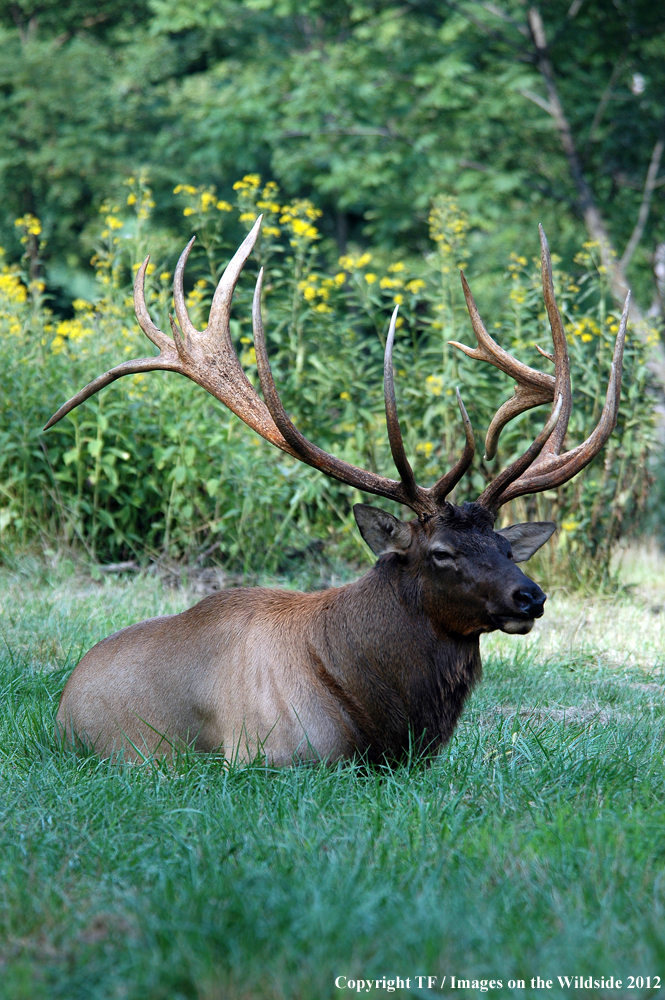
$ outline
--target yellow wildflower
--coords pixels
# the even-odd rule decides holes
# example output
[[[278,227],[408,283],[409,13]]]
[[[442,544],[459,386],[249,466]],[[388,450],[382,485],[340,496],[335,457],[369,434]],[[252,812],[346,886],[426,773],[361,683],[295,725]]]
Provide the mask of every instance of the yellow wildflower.
[[[365,274],[365,280],[368,284],[372,284],[376,281],[377,277],[377,275],[373,273],[370,272]]]
[[[351,397],[348,391],[344,391],[340,393],[340,399],[351,402]]]
[[[36,236],[40,235],[42,231],[41,221],[35,216],[30,213],[26,213],[26,215],[15,220],[15,226],[24,228],[28,234]]]
[[[17,274],[9,270],[5,270],[0,276],[0,295],[7,299],[13,303],[25,303],[27,300],[27,290],[24,284],[20,280]]]
[[[234,209],[231,204],[224,200],[220,200],[216,202],[216,207],[219,211],[230,212]]]
[[[413,279],[406,284],[405,289],[413,294],[418,294],[419,291],[425,287],[425,281],[421,279]]]
[[[314,239],[318,237],[318,231],[315,227],[302,219],[294,218],[291,224],[293,231],[296,236],[303,236],[309,239]]]

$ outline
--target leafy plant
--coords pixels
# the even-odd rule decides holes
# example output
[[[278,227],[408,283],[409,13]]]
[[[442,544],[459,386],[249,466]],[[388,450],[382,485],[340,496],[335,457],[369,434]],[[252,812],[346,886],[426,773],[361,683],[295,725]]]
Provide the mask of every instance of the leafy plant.
[[[55,318],[44,301],[42,284],[7,264],[0,272],[1,436],[1,543],[15,545],[49,535],[83,547],[94,560],[214,557],[244,574],[276,569],[285,549],[302,553],[315,539],[330,538],[341,555],[358,557],[362,547],[352,529],[350,492],[266,445],[226,409],[189,382],[165,373],[130,376],[92,399],[45,435],[39,429],[60,403],[101,371],[128,357],[144,356],[147,345],[133,318],[131,280],[148,248],[155,252],[147,272],[147,301],[155,321],[167,330],[174,243],[152,223],[154,200],[146,175],[129,177],[123,198],[101,205],[102,224],[94,257],[97,294],[93,301],[75,300],[72,318]],[[474,362],[447,344],[450,339],[469,340],[468,321],[456,274],[459,264],[474,266],[468,236],[472,224],[453,198],[437,198],[430,212],[431,249],[422,256],[399,260],[380,251],[351,250],[336,260],[316,227],[320,211],[306,198],[284,202],[276,185],[251,173],[235,184],[236,206],[218,197],[212,186],[177,185],[184,215],[197,237],[189,266],[188,307],[195,323],[204,325],[214,287],[241,234],[261,211],[266,217],[255,257],[238,284],[232,335],[249,379],[258,382],[251,336],[251,301],[255,264],[265,266],[264,313],[274,374],[286,407],[302,431],[322,447],[364,467],[393,476],[383,411],[382,360],[389,315],[399,305],[395,368],[406,444],[418,478],[426,483],[455,461],[464,441],[453,389],[459,385],[477,434],[483,432],[499,404],[511,391],[510,380],[490,366]],[[634,527],[648,489],[647,456],[651,441],[652,411],[644,344],[629,336],[618,428],[603,455],[564,489],[515,502],[510,516],[555,517],[562,527],[549,569],[594,577],[606,575],[614,542]],[[555,276],[560,305],[568,328],[575,398],[568,440],[574,445],[589,435],[600,414],[617,323],[593,243],[578,255],[576,278],[558,271]],[[528,363],[543,364],[534,347],[549,338],[537,266],[515,254],[508,265],[506,309],[489,327],[506,347]],[[546,411],[537,409],[521,416],[501,435],[500,462],[507,463],[539,432]],[[454,499],[473,499],[496,471],[478,459]]]

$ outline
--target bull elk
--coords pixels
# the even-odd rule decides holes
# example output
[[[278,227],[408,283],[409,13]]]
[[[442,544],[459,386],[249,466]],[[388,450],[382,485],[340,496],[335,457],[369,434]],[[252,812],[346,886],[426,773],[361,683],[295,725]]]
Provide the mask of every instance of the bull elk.
[[[123,752],[134,759],[186,745],[247,761],[258,756],[278,766],[306,759],[342,760],[361,752],[371,761],[400,758],[415,738],[432,754],[450,738],[468,694],[481,675],[479,635],[493,630],[526,635],[543,613],[546,594],[515,565],[528,559],[556,530],[553,522],[519,524],[493,531],[498,509],[513,498],[555,488],[571,479],[597,455],[617,423],[627,305],[620,323],[604,406],[597,426],[583,444],[561,453],[573,403],[565,331],[555,300],[549,249],[541,227],[542,285],[554,344],[553,375],[529,367],[509,355],[487,333],[463,274],[461,280],[478,347],[454,344],[470,357],[492,364],[516,380],[515,394],[497,410],[486,437],[487,456],[494,456],[500,431],[510,419],[532,407],[552,402],[550,417],[532,444],[473,501],[458,507],[445,500],[472,463],[475,437],[458,391],[457,398],[467,440],[459,461],[430,488],[419,487],[405,453],[395,403],[392,356],[397,311],[391,320],[384,361],[385,407],[389,442],[399,481],[350,465],[310,443],[290,420],[277,393],[267,355],[261,316],[262,271],[258,276],[252,310],[255,349],[263,401],[245,375],[231,341],[229,319],[234,286],[259,234],[260,218],[225,270],[215,292],[206,330],[196,331],[186,310],[182,279],[193,239],[182,253],[174,274],[174,303],[178,324],[170,317],[173,340],[153,325],[143,297],[147,258],[135,280],[134,301],[139,326],[159,350],[159,355],[123,363],[95,379],[58,410],[47,429],[103,387],[126,374],[158,370],[178,371],[206,389],[266,440],[293,457],[350,486],[403,504],[417,515],[408,522],[364,503],[353,507],[358,528],[379,561],[359,581],[313,594],[254,588],[231,589],[209,596],[185,612],[136,623],[99,642],[83,657],[66,684],[55,722],[60,739],[69,745],[81,740],[107,756]]]

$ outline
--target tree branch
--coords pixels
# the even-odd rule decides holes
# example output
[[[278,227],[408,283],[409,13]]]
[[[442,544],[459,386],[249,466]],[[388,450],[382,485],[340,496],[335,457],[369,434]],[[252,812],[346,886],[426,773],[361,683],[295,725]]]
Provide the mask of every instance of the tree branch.
[[[554,110],[547,100],[541,97],[529,89],[525,88],[518,91],[522,96],[534,103],[552,117],[556,117]]]
[[[571,176],[577,192],[579,208],[590,236],[599,244],[601,259],[609,278],[613,297],[619,302],[623,302],[629,290],[624,273],[616,258],[606,225],[595,203],[593,192],[584,175],[570,125],[560,100],[549,55],[543,22],[538,8],[533,6],[526,12],[536,53],[536,63],[544,82],[552,115],[556,124]],[[641,313],[634,300],[631,304],[631,317],[641,321]]]
[[[599,126],[612,94],[616,82],[626,63],[626,59],[624,55],[617,63],[613,70],[609,81],[602,95],[592,121],[587,140],[587,147],[595,141],[595,134]]]
[[[480,2],[480,6],[495,16],[509,24],[522,34],[525,38],[529,39],[529,31],[527,27],[516,20],[492,2]]]
[[[657,177],[665,145],[665,141],[661,136],[655,144],[648,170],[641,203],[636,224],[619,263],[621,270],[625,272],[640,241],[648,218],[653,191],[657,185]]]

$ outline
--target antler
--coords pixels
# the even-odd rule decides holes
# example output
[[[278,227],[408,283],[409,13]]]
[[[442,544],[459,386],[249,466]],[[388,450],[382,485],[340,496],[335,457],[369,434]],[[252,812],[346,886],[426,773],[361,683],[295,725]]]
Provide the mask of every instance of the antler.
[[[459,393],[457,397],[465,428],[466,442],[462,456],[454,468],[429,489],[418,486],[405,453],[396,408],[394,390],[392,356],[398,308],[393,311],[384,355],[384,390],[387,428],[392,455],[401,480],[395,481],[358,468],[329,454],[307,440],[291,421],[283,407],[275,385],[267,354],[261,314],[261,295],[263,272],[261,268],[255,290],[252,314],[257,367],[263,395],[274,422],[299,459],[318,469],[331,477],[362,490],[386,497],[402,503],[420,515],[432,515],[436,513],[444,499],[468,468],[473,458],[475,443],[469,419]]]
[[[555,363],[555,376],[538,371],[518,361],[499,346],[487,332],[463,274],[461,278],[467,305],[479,348],[473,349],[456,342],[450,342],[470,357],[490,363],[512,377],[517,383],[514,396],[501,406],[490,423],[486,439],[486,458],[494,457],[499,436],[506,423],[521,412],[547,402],[558,400],[545,428],[527,452],[494,480],[476,501],[482,505],[495,510],[516,497],[555,488],[571,479],[587,465],[603,447],[616,424],[620,397],[623,353],[630,295],[627,297],[615,345],[605,403],[597,426],[585,442],[568,452],[560,454],[572,410],[572,396],[569,361],[564,326],[555,300],[550,252],[544,232],[540,225],[541,265],[543,292],[554,345],[554,356],[538,348],[541,354]]]
[[[187,313],[183,288],[184,270],[195,238],[188,243],[175,268],[173,294],[178,324],[170,317],[173,341],[153,324],[145,304],[144,283],[149,257],[144,261],[136,276],[134,288],[134,306],[139,326],[159,350],[159,355],[125,362],[96,378],[61,407],[44,427],[50,428],[82,402],[124,375],[159,370],[178,372],[200,385],[230,409],[263,438],[299,460],[348,485],[404,504],[423,517],[437,513],[446,496],[461,478],[471,463],[474,451],[474,438],[469,419],[458,392],[457,397],[464,425],[466,441],[462,457],[430,490],[417,485],[404,451],[394,395],[392,355],[397,315],[396,308],[391,320],[384,361],[384,384],[387,426],[391,451],[401,480],[396,481],[356,467],[327,453],[308,441],[289,419],[278,396],[268,360],[261,315],[262,269],[256,284],[252,314],[258,373],[265,402],[261,399],[243,371],[232,343],[229,320],[232,296],[241,271],[256,242],[261,222],[260,216],[223,273],[213,298],[208,324],[203,332],[196,330]]]
[[[208,324],[204,331],[196,330],[187,314],[183,286],[184,269],[195,239],[190,240],[180,257],[174,273],[173,296],[180,329],[170,316],[173,341],[154,325],[146,307],[144,291],[145,274],[149,261],[147,256],[136,276],[134,287],[134,308],[141,329],[159,350],[159,355],[125,362],[97,377],[61,407],[45,426],[47,430],[81,403],[117,379],[129,374],[160,370],[174,371],[186,376],[204,388],[241,418],[246,424],[271,443],[290,454],[295,454],[275,425],[267,408],[245,375],[232,344],[229,321],[232,295],[240,273],[256,242],[261,222],[260,216],[223,273],[213,298]]]

